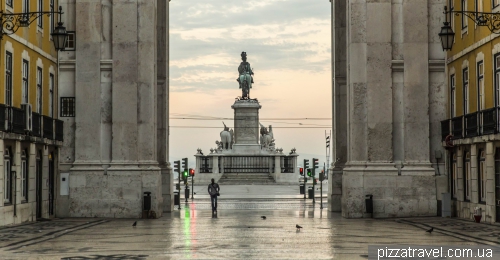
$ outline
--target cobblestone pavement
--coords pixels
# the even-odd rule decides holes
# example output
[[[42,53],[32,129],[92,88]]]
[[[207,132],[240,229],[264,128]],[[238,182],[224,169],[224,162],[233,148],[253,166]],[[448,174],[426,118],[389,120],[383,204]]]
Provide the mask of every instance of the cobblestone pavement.
[[[0,259],[367,259],[368,245],[380,244],[431,245],[499,245],[500,226],[474,223],[467,220],[447,219],[435,217],[422,218],[388,219],[344,219],[337,213],[329,213],[326,209],[320,210],[318,202],[313,205],[310,200],[305,201],[301,200],[253,201],[232,199],[221,201],[218,207],[218,214],[212,215],[209,200],[197,199],[193,202],[183,203],[181,209],[165,215],[159,219],[138,219],[136,228],[131,226],[136,219],[60,219],[2,228],[0,230]],[[431,226],[436,230],[431,234],[424,232]],[[304,228],[298,232],[295,227],[297,223]],[[260,218],[266,215],[266,221]]]

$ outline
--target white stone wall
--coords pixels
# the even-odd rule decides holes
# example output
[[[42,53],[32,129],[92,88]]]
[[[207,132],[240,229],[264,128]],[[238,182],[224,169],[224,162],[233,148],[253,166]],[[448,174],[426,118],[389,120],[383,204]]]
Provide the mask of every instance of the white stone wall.
[[[333,78],[332,87],[334,95],[333,120],[335,141],[333,158],[339,158],[335,176],[342,176],[342,186],[332,184],[330,210],[338,210],[338,191],[342,192],[342,216],[350,218],[365,217],[365,195],[372,194],[374,201],[374,217],[432,216],[437,214],[438,194],[447,191],[446,182],[436,180],[437,168],[444,173],[444,157],[439,161],[435,159],[436,150],[444,154],[440,139],[440,121],[445,118],[446,93],[444,86],[444,53],[439,44],[438,34],[442,15],[438,10],[443,4],[436,0],[396,1],[357,0],[353,1],[333,1],[332,6],[332,56]],[[343,82],[345,82],[347,90],[344,95]]]
[[[113,217],[140,217],[142,213],[144,192],[151,192],[153,209],[159,218],[162,211],[172,211],[172,191],[170,187],[173,179],[168,162],[168,20],[169,1],[134,0],[128,1],[94,0],[82,1],[62,0],[61,4],[67,16],[67,29],[76,31],[76,51],[61,53],[60,89],[59,96],[74,96],[76,101],[76,117],[65,119],[65,146],[61,152],[61,172],[70,172],[70,195],[59,196],[60,208],[58,216]]]

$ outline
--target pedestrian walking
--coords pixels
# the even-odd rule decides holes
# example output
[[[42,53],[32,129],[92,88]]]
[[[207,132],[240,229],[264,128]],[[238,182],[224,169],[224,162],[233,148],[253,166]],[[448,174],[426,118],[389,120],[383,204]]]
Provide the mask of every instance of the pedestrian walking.
[[[219,185],[216,183],[215,182],[213,178],[212,177],[211,182],[208,186],[208,193],[210,194],[211,200],[212,209],[213,213],[217,213],[217,197],[220,196],[220,192],[219,194],[220,189]]]

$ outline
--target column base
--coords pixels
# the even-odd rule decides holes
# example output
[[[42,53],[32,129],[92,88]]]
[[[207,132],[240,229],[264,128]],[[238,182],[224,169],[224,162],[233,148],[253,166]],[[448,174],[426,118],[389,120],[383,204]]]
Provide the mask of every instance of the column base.
[[[342,181],[342,216],[346,218],[364,218],[372,215],[367,213],[365,200],[367,195],[373,195],[373,218],[401,217],[428,216],[437,216],[436,179],[433,168],[420,165],[417,167],[406,166],[401,169],[395,168],[395,164],[389,163],[385,164],[371,164],[362,169],[359,165],[350,168],[348,164],[343,170]]]

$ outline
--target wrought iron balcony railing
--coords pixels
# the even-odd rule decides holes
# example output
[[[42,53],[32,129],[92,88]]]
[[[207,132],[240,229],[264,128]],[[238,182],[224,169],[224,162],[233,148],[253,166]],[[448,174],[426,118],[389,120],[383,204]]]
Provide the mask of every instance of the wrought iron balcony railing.
[[[479,112],[473,112],[475,113],[466,114],[464,118],[465,124],[465,137],[473,137],[478,135],[479,125],[478,118]]]
[[[54,140],[54,133],[53,128],[54,130],[53,122],[53,118],[46,116],[42,116],[43,128],[43,138]]]
[[[481,134],[485,135],[486,134],[494,134],[498,133],[498,107],[488,109],[481,111],[482,121],[482,129]]]
[[[33,136],[40,137],[42,136],[42,119],[41,115],[35,112],[33,112],[32,115],[32,133],[31,133]]]
[[[8,107],[3,104],[0,104],[0,131],[4,131],[4,132],[8,131],[9,127],[8,114]]]
[[[459,116],[451,119],[452,121],[452,131],[453,139],[458,139],[463,138],[463,116]]]
[[[24,134],[25,134],[26,130],[26,126],[25,111],[19,108],[14,107],[10,107],[11,113],[9,114],[13,117],[10,118],[11,124],[11,130],[13,133]]]

